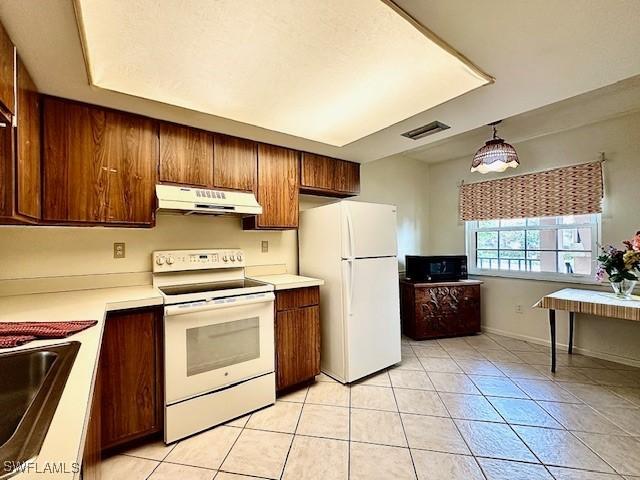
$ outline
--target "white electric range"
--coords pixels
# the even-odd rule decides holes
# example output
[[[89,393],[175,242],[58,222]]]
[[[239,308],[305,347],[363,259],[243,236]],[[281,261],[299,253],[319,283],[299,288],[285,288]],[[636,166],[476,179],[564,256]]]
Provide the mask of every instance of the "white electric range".
[[[274,344],[274,297],[272,285],[244,278],[245,261],[243,251],[236,249],[157,251],[153,253],[153,283],[164,295],[165,413],[165,442],[170,443],[271,404],[275,403]]]

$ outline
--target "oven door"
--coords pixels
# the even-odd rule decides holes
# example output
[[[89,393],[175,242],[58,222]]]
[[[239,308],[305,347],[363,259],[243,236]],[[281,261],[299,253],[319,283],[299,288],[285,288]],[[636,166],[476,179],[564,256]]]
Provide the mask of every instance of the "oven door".
[[[248,379],[274,371],[274,293],[268,292],[169,306],[165,307],[165,397],[167,405],[229,386]]]

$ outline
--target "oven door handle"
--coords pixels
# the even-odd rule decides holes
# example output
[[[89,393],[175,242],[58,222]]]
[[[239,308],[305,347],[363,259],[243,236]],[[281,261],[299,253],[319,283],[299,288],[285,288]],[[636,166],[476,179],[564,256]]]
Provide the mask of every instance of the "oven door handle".
[[[216,310],[240,306],[270,302],[274,302],[275,296],[271,291],[266,293],[253,294],[234,297],[230,297],[205,301],[194,302],[178,305],[166,306],[164,310],[165,316],[173,316],[205,311]]]

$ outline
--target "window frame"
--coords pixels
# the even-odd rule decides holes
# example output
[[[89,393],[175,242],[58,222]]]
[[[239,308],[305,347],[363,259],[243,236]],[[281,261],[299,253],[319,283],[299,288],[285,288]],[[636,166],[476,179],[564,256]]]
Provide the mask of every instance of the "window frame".
[[[592,214],[592,222],[586,223],[566,224],[566,228],[563,224],[547,225],[537,225],[532,230],[552,230],[557,232],[562,229],[585,228],[590,228],[592,241],[591,250],[592,265],[590,275],[572,273],[571,274],[555,272],[538,272],[515,270],[509,270],[477,268],[476,233],[490,231],[520,231],[524,230],[526,235],[527,226],[479,228],[478,221],[465,221],[465,238],[466,252],[468,259],[468,271],[470,275],[512,278],[569,283],[592,284],[599,284],[595,276],[597,267],[595,263],[597,258],[601,236],[601,214]],[[546,250],[548,251],[561,251],[563,250]],[[555,216],[559,219],[564,216]]]

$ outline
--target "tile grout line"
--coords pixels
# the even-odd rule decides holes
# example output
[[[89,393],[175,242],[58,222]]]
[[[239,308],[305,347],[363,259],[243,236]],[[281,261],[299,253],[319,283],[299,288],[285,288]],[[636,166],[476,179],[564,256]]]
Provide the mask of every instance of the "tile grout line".
[[[396,408],[398,409],[398,413],[405,438],[411,461],[414,474],[415,474],[415,478],[419,478],[414,458],[412,451],[406,432],[403,419],[400,410],[395,392],[395,388],[393,386],[390,375],[389,375],[392,393],[396,404]],[[414,347],[410,345],[411,350],[415,355]],[[431,381],[427,373],[427,377],[431,383]],[[420,361],[420,364],[424,367]]]
[[[285,458],[279,478],[282,479],[284,475],[289,457],[293,444],[295,440],[296,434],[302,415],[310,387],[307,387],[301,409],[297,419],[293,434],[292,435],[291,442],[287,451]]]

